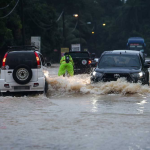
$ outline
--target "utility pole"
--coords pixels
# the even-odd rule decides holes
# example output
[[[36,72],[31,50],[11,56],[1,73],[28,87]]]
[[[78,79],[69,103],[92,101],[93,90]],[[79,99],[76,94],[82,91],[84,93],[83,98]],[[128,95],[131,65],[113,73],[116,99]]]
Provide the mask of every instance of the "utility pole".
[[[80,14],[79,12],[78,21],[79,33],[80,38],[79,36],[80,40],[80,48],[82,51],[81,44],[81,32],[80,19]]]
[[[97,37],[96,39],[97,33],[97,22],[95,20],[95,35],[94,33],[95,40],[94,38],[95,45],[94,43],[95,47],[95,52],[96,54],[97,46]]]
[[[65,11],[64,9],[63,15],[62,19],[63,17],[63,47],[67,46],[66,45],[66,41],[65,28]]]
[[[23,0],[21,0],[21,14],[22,28],[22,44],[25,45],[25,35],[24,22],[24,9]]]

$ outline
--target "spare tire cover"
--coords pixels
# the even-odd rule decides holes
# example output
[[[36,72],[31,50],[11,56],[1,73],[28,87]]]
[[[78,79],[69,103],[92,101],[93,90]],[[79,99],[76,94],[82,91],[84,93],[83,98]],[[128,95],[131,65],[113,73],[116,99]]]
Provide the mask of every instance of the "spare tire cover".
[[[82,64],[85,65],[87,64],[87,60],[83,59],[85,60],[82,60]]]
[[[19,84],[26,84],[31,80],[32,76],[32,72],[31,68],[27,66],[22,64],[23,65],[19,65],[14,69],[13,73],[13,77],[15,81]]]

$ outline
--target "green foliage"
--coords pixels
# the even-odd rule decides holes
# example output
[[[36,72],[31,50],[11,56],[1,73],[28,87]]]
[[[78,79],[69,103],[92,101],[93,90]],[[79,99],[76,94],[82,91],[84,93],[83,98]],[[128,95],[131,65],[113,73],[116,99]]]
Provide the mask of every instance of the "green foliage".
[[[31,36],[41,36],[42,42],[42,53],[50,59],[54,59],[56,61],[60,59],[60,47],[71,47],[71,44],[81,43],[82,48],[88,48],[91,53],[95,52],[99,58],[99,56],[104,50],[121,49],[126,49],[127,39],[132,36],[139,36],[144,38],[147,45],[147,52],[150,56],[149,48],[150,50],[150,40],[149,36],[150,32],[149,25],[150,27],[150,13],[149,9],[150,5],[150,0],[129,0],[125,3],[120,0],[56,0],[42,0],[35,0],[29,1],[25,0],[23,1],[24,9],[24,27],[21,18],[22,18],[21,9],[21,0],[15,10],[6,18],[0,20],[0,47],[1,51],[8,45],[22,45],[22,32],[23,26],[25,33],[25,44],[30,44],[30,40]],[[0,17],[4,16],[10,12],[16,3],[16,1],[8,0],[0,0],[0,8],[8,5],[6,4],[10,4],[10,6],[4,10],[0,10]],[[78,19],[72,16],[77,13],[79,15]],[[58,50],[58,52],[54,52],[54,48]],[[106,26],[101,25],[105,22]],[[91,34],[93,30],[95,33]]]

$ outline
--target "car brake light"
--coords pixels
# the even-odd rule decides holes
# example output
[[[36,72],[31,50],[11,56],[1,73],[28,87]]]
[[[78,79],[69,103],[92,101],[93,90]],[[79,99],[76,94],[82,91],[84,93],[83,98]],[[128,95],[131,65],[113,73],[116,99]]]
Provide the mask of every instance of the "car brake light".
[[[7,52],[4,56],[2,63],[2,70],[6,69],[5,68],[6,58],[8,54]]]
[[[88,64],[91,64],[92,61],[90,60],[89,59]]]
[[[5,89],[6,88],[10,88],[9,84],[4,84]]]
[[[34,52],[36,57],[37,63],[37,68],[41,68],[41,64],[40,59],[37,53],[35,52]]]
[[[39,83],[34,83],[33,87],[35,87],[39,86]]]

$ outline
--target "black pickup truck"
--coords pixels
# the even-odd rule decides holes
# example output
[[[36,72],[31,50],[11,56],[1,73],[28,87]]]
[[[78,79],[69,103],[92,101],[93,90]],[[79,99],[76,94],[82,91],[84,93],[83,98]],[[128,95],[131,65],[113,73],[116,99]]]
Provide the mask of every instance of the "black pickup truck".
[[[71,52],[65,53],[71,55],[72,58],[74,62],[74,74],[85,73],[90,73],[92,70],[92,66],[93,68],[92,63],[93,59],[92,58],[90,55],[90,53],[86,51],[73,51]]]

